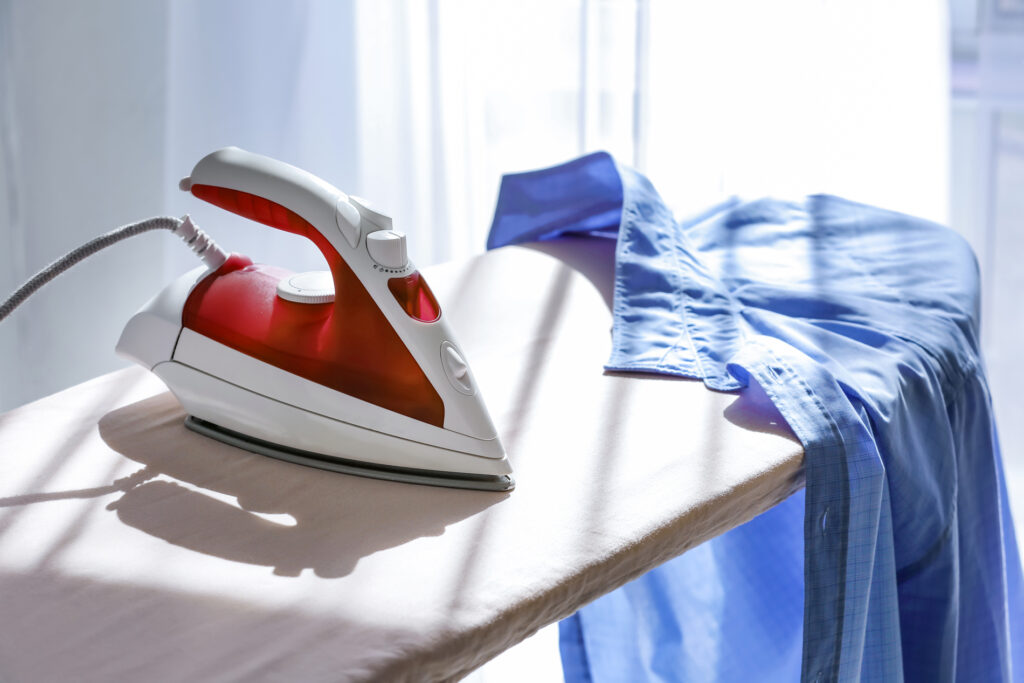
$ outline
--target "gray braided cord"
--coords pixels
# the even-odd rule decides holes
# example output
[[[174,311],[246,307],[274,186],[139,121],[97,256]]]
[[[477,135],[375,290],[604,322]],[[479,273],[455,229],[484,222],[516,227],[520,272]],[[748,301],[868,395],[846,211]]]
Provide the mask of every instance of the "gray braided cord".
[[[149,231],[163,229],[176,231],[183,221],[175,217],[163,216],[151,218],[119,227],[92,240],[61,257],[40,271],[20,287],[0,305],[0,322],[4,319],[26,299],[44,285],[77,263],[97,252],[129,237]]]

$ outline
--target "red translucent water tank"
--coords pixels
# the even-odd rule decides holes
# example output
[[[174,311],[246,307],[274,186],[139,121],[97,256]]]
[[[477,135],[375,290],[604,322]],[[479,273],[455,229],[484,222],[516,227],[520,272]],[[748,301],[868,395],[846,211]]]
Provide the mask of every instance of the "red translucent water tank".
[[[440,308],[435,298],[425,280],[418,271],[405,277],[388,279],[388,285],[389,289],[398,302],[410,317],[425,323],[433,322],[439,319],[441,313]]]
[[[334,280],[335,298],[333,303],[307,304],[288,301],[276,296],[277,282],[292,273],[283,269],[254,263],[242,256],[234,255],[215,273],[203,279],[192,291],[183,310],[183,326],[236,350],[304,378],[409,417],[442,427],[445,418],[443,401],[354,272],[325,238],[299,215],[267,199],[239,191],[205,185],[193,185],[191,191],[196,196],[225,209],[276,228],[304,236],[316,243],[329,265]],[[402,306],[414,317],[426,316],[435,321],[441,312],[427,285],[417,273],[417,282],[406,287],[411,307]]]

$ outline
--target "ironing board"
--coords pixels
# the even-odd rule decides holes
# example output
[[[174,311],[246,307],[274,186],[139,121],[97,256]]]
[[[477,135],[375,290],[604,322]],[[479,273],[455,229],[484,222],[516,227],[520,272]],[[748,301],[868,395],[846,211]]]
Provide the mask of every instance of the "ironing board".
[[[764,511],[802,486],[802,449],[765,398],[708,391],[700,382],[602,373],[610,345],[611,243],[568,240],[529,248],[511,247],[424,271],[469,357],[515,470],[517,489],[507,495],[390,483],[319,471],[254,455],[188,432],[180,406],[155,378],[138,368],[115,372],[0,415],[0,680],[456,680],[541,628],[672,557]]]

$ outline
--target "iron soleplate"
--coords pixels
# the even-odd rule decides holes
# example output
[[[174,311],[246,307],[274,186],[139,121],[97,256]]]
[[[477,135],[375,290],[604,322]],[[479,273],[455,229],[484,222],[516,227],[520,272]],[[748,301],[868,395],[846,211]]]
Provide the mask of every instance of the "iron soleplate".
[[[365,462],[314,453],[276,444],[224,428],[210,422],[188,415],[184,426],[195,432],[222,442],[251,452],[302,465],[350,475],[407,483],[452,488],[504,492],[514,490],[515,482],[510,475],[490,475],[454,472],[442,472]]]

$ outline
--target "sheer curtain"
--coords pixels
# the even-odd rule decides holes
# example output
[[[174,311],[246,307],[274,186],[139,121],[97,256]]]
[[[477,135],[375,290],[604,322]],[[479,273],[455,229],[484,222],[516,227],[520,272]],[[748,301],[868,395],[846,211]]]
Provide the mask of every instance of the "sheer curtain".
[[[971,241],[981,265],[983,290],[982,312],[984,352],[1011,494],[1018,520],[1024,513],[1024,423],[1018,417],[1024,413],[1024,368],[1019,359],[1024,340],[1024,317],[1020,299],[1024,286],[1024,268],[1020,267],[1024,249],[1024,147],[1024,0],[954,0],[951,14],[953,33],[953,117],[952,222]]]
[[[946,220],[948,99],[946,11],[934,1],[832,3],[821,0],[681,2],[669,0],[313,1],[286,3],[247,0],[152,2],[109,0],[84,6],[67,0],[0,1],[0,289],[7,292],[45,263],[103,230],[147,215],[189,212],[227,248],[297,269],[320,268],[319,254],[299,239],[235,218],[176,191],[176,183],[204,153],[229,143],[288,160],[384,207],[410,236],[411,254],[420,266],[481,251],[501,173],[552,164],[600,148],[647,172],[678,211],[693,211],[727,194],[831,192],[940,220]],[[0,327],[0,408],[7,408],[119,366],[111,350],[128,315],[171,276],[194,264],[191,256],[168,236],[149,234],[97,257],[50,285]]]

